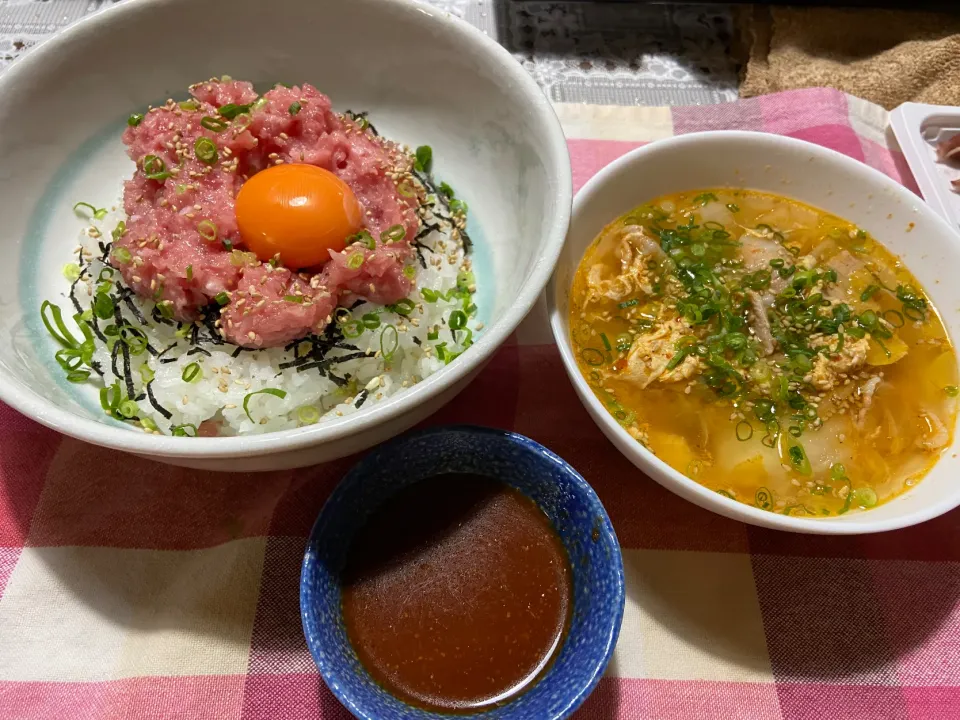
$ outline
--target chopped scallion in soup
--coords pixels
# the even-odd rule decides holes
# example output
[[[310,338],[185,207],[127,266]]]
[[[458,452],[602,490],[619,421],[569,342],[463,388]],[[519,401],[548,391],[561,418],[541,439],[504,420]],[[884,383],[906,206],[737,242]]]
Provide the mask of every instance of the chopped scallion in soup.
[[[789,515],[819,517],[867,509],[892,498],[917,482],[951,443],[960,391],[956,356],[937,311],[909,269],[866,232],[831,214],[783,197],[754,191],[711,189],[660,197],[609,224],[586,250],[572,287],[570,327],[580,369],[601,401],[632,436],[673,467],[707,487],[742,502]]]

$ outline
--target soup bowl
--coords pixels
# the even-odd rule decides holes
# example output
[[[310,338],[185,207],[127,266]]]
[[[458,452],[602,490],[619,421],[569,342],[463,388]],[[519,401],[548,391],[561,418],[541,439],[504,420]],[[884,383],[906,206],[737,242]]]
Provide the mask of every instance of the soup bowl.
[[[466,718],[512,720],[557,720],[568,717],[595,688],[612,654],[621,626],[625,599],[622,557],[612,524],[593,489],[570,465],[535,441],[513,433],[493,429],[466,426],[433,428],[404,435],[378,447],[347,473],[324,506],[311,532],[302,567],[300,593],[301,614],[307,644],[327,686],[354,715],[364,720],[435,719],[452,717],[407,705],[376,683],[360,662],[347,637],[342,612],[340,575],[353,539],[370,514],[401,489],[428,477],[449,473],[468,473],[493,477],[532,499],[551,521],[570,559],[573,595],[570,626],[557,655],[532,688],[501,704],[456,716]]]
[[[569,159],[560,124],[539,88],[510,54],[478,30],[436,8],[403,0],[272,0],[266,3],[225,0],[141,0],[114,5],[80,22],[32,51],[0,75],[0,210],[4,222],[0,245],[5,260],[0,266],[0,330],[8,340],[0,344],[0,398],[24,414],[63,433],[96,444],[176,464],[220,470],[266,470],[307,465],[359,451],[408,428],[452,398],[475,375],[528,312],[548,280],[567,230],[572,192]],[[105,207],[115,204],[123,180],[135,171],[120,138],[130,115],[170,98],[185,99],[189,84],[226,73],[268,88],[279,82],[312,84],[331,98],[336,110],[366,110],[381,134],[411,146],[432,145],[435,171],[469,204],[469,230],[474,239],[479,315],[486,327],[466,353],[416,386],[350,415],[309,426],[254,436],[185,438],[148,434],[109,418],[101,409],[96,388],[70,384],[54,359],[57,348],[39,320],[42,300],[65,303],[64,266],[72,260],[81,225],[72,209],[77,200]]]
[[[857,224],[901,259],[928,292],[953,342],[960,334],[960,285],[951,278],[960,261],[960,236],[918,197],[880,172],[837,152],[803,141],[763,133],[720,131],[679,136],[634,150],[605,167],[577,193],[568,238],[547,292],[551,327],[568,374],[582,403],[606,436],[634,465],[655,481],[689,501],[727,517],[763,527],[818,534],[856,534],[891,530],[916,524],[944,513],[960,504],[960,463],[957,436],[924,478],[906,492],[872,509],[819,519],[789,516],[741,503],[710,490],[669,466],[629,435],[601,404],[583,377],[575,359],[568,320],[572,280],[587,246],[606,225],[632,208],[666,194],[711,187],[745,188],[791,197]]]

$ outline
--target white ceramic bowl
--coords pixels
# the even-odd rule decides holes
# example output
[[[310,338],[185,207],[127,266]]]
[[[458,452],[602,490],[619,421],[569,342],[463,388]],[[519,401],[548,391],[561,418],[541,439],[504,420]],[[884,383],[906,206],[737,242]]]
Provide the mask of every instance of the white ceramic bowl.
[[[960,461],[957,457],[960,440],[955,434],[953,443],[930,473],[907,493],[870,511],[820,519],[804,519],[765,511],[718,495],[673,469],[629,436],[602,406],[581,375],[573,355],[567,319],[571,281],[586,247],[604,226],[629,209],[664,194],[718,186],[744,187],[790,196],[847,219],[868,230],[889,249],[900,256],[929,293],[955,343],[960,334],[960,286],[954,278],[960,266],[960,236],[915,195],[882,174],[841,154],[806,142],[768,134],[741,132],[705,132],[659,141],[622,156],[595,175],[577,194],[568,238],[547,293],[552,328],[567,371],[583,404],[608,438],[635,465],[660,484],[684,498],[722,515],[763,527],[822,534],[857,534],[907,527],[944,513],[960,504]]]
[[[271,0],[262,3],[227,0],[138,0],[117,5],[83,21],[39,47],[0,76],[0,211],[4,260],[0,265],[0,329],[9,340],[0,345],[0,399],[58,431],[90,442],[178,464],[215,469],[261,470],[308,465],[361,450],[409,427],[453,397],[473,377],[527,313],[549,278],[568,227],[572,191],[569,160],[563,134],[547,99],[511,55],[475,28],[434,8],[402,0]],[[70,259],[80,227],[71,207],[80,199],[100,206],[115,204],[122,180],[134,171],[119,138],[129,114],[170,97],[184,98],[188,84],[224,73],[270,87],[276,82],[309,82],[331,97],[337,109],[367,110],[381,133],[412,146],[431,144],[437,175],[449,182],[470,205],[470,229],[476,241],[478,282],[486,328],[476,344],[458,360],[413,388],[348,418],[290,431],[238,438],[178,438],[149,435],[105,419],[94,394],[68,384],[53,359],[54,348],[38,319],[42,299],[64,300],[63,267]]]

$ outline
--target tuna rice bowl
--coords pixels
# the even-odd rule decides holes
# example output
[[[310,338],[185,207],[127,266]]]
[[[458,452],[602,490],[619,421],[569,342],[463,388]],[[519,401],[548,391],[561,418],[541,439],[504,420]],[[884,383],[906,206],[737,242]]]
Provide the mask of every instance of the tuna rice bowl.
[[[122,185],[122,201],[109,208],[78,202],[74,209],[85,220],[74,258],[64,268],[64,298],[42,303],[41,318],[57,346],[55,357],[69,382],[96,387],[104,414],[150,433],[215,436],[261,433],[299,427],[354,413],[426,378],[468,350],[483,325],[479,322],[466,203],[433,174],[433,151],[426,145],[413,149],[380,135],[363,112],[334,112],[330,99],[310,85],[278,85],[259,95],[251,84],[223,77],[191,85],[189,98],[130,115],[122,140],[136,169]]]

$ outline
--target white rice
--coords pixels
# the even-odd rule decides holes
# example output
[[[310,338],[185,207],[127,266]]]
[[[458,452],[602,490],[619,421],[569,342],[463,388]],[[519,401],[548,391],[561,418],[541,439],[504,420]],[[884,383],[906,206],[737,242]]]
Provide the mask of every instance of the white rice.
[[[332,372],[348,381],[340,386],[314,368],[300,372],[294,367],[282,369],[280,364],[294,360],[294,352],[278,348],[242,352],[235,358],[236,345],[204,343],[204,352],[186,353],[192,347],[176,333],[177,327],[150,321],[153,302],[135,300],[149,324],[141,325],[123,304],[123,316],[146,333],[150,345],[160,353],[176,341],[178,345],[160,360],[149,352],[129,357],[139,418],[146,418],[145,430],[170,434],[177,426],[190,435],[206,421],[218,422],[220,435],[248,435],[283,430],[347,415],[369,407],[431,375],[446,364],[435,349],[441,342],[449,353],[463,352],[464,346],[454,341],[453,333],[447,326],[451,314],[464,305],[459,298],[426,302],[419,291],[424,288],[444,293],[456,288],[458,272],[471,270],[471,263],[449,222],[428,216],[427,220],[440,220],[441,228],[420,241],[437,252],[422,251],[427,266],[424,270],[416,259],[415,291],[408,298],[416,305],[407,318],[367,302],[349,313],[356,320],[369,313],[378,313],[380,327],[364,330],[360,336],[343,340],[372,355],[332,365]],[[84,309],[90,307],[96,279],[102,268],[100,242],[107,242],[124,213],[115,208],[104,219],[92,221],[82,232],[78,250],[89,263],[89,275],[75,287],[75,296]],[[94,358],[105,375],[91,374],[89,382],[99,387],[125,386],[122,360],[118,360],[119,377],[111,369],[111,354],[100,340]],[[396,327],[397,348],[388,362],[381,351],[381,336],[387,324]],[[145,364],[155,375],[150,387],[157,403],[172,415],[168,419],[148,400],[140,368]],[[193,363],[199,364],[200,376],[190,382],[183,381],[184,371]],[[475,338],[478,329],[475,314],[467,322]],[[336,349],[327,354],[327,359],[355,351]],[[267,393],[251,394],[269,388],[286,394],[282,397]],[[71,316],[75,311],[69,300],[63,315]],[[385,340],[389,351],[392,331],[388,331]],[[461,344],[469,334],[456,332]],[[112,322],[99,320],[101,330]]]

